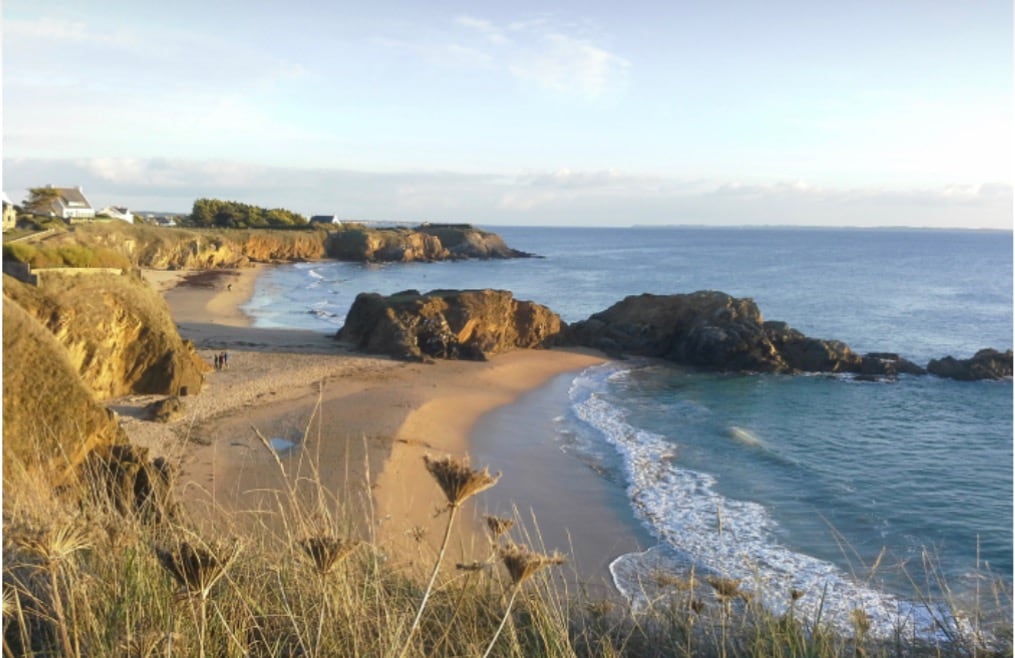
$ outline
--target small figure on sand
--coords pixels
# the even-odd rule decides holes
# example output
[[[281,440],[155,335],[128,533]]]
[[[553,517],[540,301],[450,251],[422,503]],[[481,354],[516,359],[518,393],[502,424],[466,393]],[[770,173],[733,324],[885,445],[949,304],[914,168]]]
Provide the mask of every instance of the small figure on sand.
[[[227,291],[231,291],[232,289],[232,284],[230,283],[228,284],[227,285]]]
[[[213,358],[214,366],[217,371],[221,368],[221,361],[220,356],[219,354],[215,354]]]
[[[223,351],[220,356],[220,363],[222,368],[228,368],[228,353],[225,351]]]

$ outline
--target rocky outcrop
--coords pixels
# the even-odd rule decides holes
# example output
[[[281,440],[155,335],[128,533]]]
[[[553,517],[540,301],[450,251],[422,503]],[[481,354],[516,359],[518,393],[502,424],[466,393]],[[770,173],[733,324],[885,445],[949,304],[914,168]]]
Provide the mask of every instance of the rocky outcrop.
[[[509,248],[499,236],[465,225],[444,226],[438,225],[424,225],[414,229],[400,228],[369,229],[354,226],[330,233],[327,245],[328,256],[341,260],[368,262],[393,262],[434,261],[475,258],[480,259],[525,257],[529,254]]]
[[[411,290],[387,296],[367,292],[358,295],[337,338],[352,343],[360,350],[409,360],[448,359],[485,360],[488,356],[516,348],[538,348],[553,344],[565,325],[556,314],[545,307],[532,302],[515,300],[510,292],[493,290],[435,291],[424,294]]]
[[[566,336],[569,342],[602,350],[610,354],[627,354],[662,358],[680,363],[712,369],[738,371],[786,372],[792,369],[765,332],[761,315],[753,300],[734,298],[722,292],[701,291],[692,294],[664,295],[645,294],[628,297],[607,309],[570,326]]]
[[[950,356],[937,360],[932,360],[928,365],[927,370],[932,374],[942,377],[966,381],[989,379],[1000,379],[1013,376],[1013,353],[1011,349],[1003,353],[989,348],[978,351],[973,357],[966,359],[956,359]]]
[[[173,395],[199,392],[204,382],[203,372],[211,369],[197,356],[193,345],[181,339],[163,298],[137,277],[98,274],[81,277],[58,277],[41,287],[29,286],[5,276],[3,289],[6,306],[19,306],[41,323],[64,349],[66,357],[85,385],[99,400],[130,394],[158,394]]]
[[[112,413],[96,401],[67,357],[66,351],[40,321],[19,305],[6,299],[3,308],[3,478],[6,492],[11,495],[8,484],[23,482],[26,477],[36,478],[39,474],[62,478],[81,464],[92,450],[126,442],[127,438]]]
[[[658,295],[646,294],[628,297],[606,310],[570,326],[566,335],[567,342],[599,349],[609,354],[628,354],[661,358],[688,365],[721,371],[858,373],[867,376],[893,376],[904,373],[921,374],[923,369],[895,354],[879,353],[860,356],[842,342],[808,337],[783,322],[765,321],[753,300],[735,298],[725,293],[714,291],[700,291],[691,294]]]

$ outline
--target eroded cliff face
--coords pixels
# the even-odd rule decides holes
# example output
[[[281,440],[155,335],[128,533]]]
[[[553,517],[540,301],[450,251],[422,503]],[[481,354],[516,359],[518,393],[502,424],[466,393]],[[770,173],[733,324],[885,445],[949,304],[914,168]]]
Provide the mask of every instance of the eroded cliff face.
[[[196,393],[201,389],[208,366],[196,354],[193,345],[180,338],[164,300],[138,277],[92,274],[80,276],[55,278],[41,288],[24,284],[5,276],[3,289],[6,306],[19,306],[42,325],[64,350],[67,360],[78,374],[83,385],[100,400],[131,394],[167,394]]]
[[[482,360],[492,355],[517,348],[537,348],[552,345],[564,326],[559,316],[543,306],[527,301],[515,300],[510,292],[493,290],[435,291],[424,294],[412,290],[388,296],[368,292],[358,295],[337,338],[352,343],[364,351],[412,360],[425,360],[433,358]]]
[[[66,351],[36,317],[8,298],[3,305],[3,479],[5,487],[32,478],[52,476],[54,484],[81,463],[93,449],[126,443],[127,438],[111,412],[98,403],[69,360]],[[9,282],[4,276],[5,291]]]
[[[318,231],[236,230],[225,231],[173,229],[144,226],[133,226],[116,222],[76,226],[74,231],[48,239],[47,244],[79,244],[105,247],[124,254],[134,266],[155,269],[207,269],[244,267],[253,262],[290,262],[320,259],[325,256],[325,235]]]
[[[421,226],[417,228],[369,228],[353,225],[336,230],[206,229],[163,228],[111,222],[76,226],[72,230],[46,238],[45,243],[48,247],[74,246],[99,247],[123,254],[133,266],[154,269],[212,269],[244,267],[252,263],[295,262],[332,258],[360,262],[407,262],[475,258],[479,259],[524,257],[530,255],[509,248],[499,236],[467,225],[441,226]]]

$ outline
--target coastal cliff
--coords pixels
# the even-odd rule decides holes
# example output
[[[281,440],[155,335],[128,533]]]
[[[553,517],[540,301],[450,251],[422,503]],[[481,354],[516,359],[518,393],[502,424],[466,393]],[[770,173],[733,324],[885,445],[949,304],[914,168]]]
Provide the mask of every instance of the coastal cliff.
[[[70,362],[66,350],[40,321],[21,306],[7,299],[3,305],[3,480],[6,485],[47,472],[57,478],[81,463],[92,450],[126,442],[127,438],[113,414],[100,404],[79,376],[75,365]],[[5,276],[5,290],[9,282]]]
[[[499,236],[467,225],[424,225],[414,228],[371,228],[355,224],[333,229],[274,230],[270,229],[201,229],[167,228],[107,222],[79,225],[5,248],[5,258],[28,263],[33,266],[136,267],[164,270],[191,269],[228,269],[248,266],[253,263],[301,262],[326,258],[362,262],[402,262],[525,257],[529,255],[508,247]]]
[[[208,366],[198,357],[192,344],[186,342],[179,336],[164,300],[140,279],[129,275],[92,274],[87,276],[61,277],[41,287],[29,286],[5,275],[3,289],[5,307],[20,307],[54,337],[83,384],[100,400],[130,394],[165,394],[196,393],[201,389]]]

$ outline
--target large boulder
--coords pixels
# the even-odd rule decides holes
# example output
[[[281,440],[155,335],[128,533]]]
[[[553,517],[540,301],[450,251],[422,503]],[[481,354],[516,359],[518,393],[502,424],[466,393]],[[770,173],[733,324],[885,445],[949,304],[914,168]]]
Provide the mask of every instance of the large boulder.
[[[929,373],[942,377],[968,381],[986,379],[1000,379],[1013,376],[1013,354],[1012,349],[1002,353],[994,349],[987,348],[979,351],[970,359],[956,359],[950,356],[935,360],[931,360],[927,368]]]
[[[556,314],[545,307],[528,301],[515,300],[510,292],[493,290],[437,290],[424,294],[411,290],[388,296],[368,292],[358,295],[337,338],[355,344],[358,349],[408,360],[449,359],[483,360],[491,355],[517,348],[537,348],[552,345],[565,325]]]

